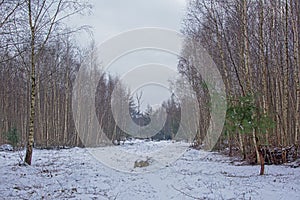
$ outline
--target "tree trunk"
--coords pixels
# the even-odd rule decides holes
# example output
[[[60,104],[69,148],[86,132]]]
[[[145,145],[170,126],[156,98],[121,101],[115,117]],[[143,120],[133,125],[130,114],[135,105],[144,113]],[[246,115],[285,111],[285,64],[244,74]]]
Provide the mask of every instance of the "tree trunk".
[[[262,96],[262,100],[263,114],[266,115],[267,115],[268,111],[267,102],[268,91],[267,86],[267,70],[265,60],[265,55],[264,48],[265,50],[264,39],[264,33],[263,29],[264,23],[264,5],[263,0],[260,0],[260,9],[261,7],[259,18],[259,39],[260,57],[260,65],[262,76],[262,91],[263,89]],[[269,138],[268,129],[265,134],[266,145],[267,144],[269,144]],[[258,151],[257,154],[258,156]]]
[[[65,102],[64,121],[63,140],[63,144],[66,145],[68,141],[67,142],[68,136],[68,120],[69,108],[69,104],[70,86],[69,82],[70,74],[70,58],[71,60],[70,54],[70,50],[69,39],[67,39],[67,43],[66,47],[67,49],[67,53],[66,60],[67,58],[66,64],[65,81]]]
[[[260,160],[260,165],[261,167],[260,171],[260,175],[264,175],[264,166],[265,162],[264,164],[264,158],[261,151],[259,151],[259,155],[258,159]]]
[[[294,65],[295,67],[293,76],[294,82],[295,88],[294,86],[295,92],[294,102],[295,108],[295,113],[294,117],[296,120],[295,119],[294,132],[295,132],[294,137],[294,143],[297,144],[298,142],[299,126],[300,112],[299,108],[300,100],[300,84],[299,75],[300,71],[299,67],[300,63],[299,40],[299,30],[298,26],[300,22],[300,16],[299,4],[298,0],[292,1],[294,0],[291,0],[290,3],[292,7],[292,20],[293,40],[294,60]]]
[[[34,138],[35,126],[34,128],[35,122],[34,124],[35,116],[35,89],[36,85],[35,74],[35,28],[32,21],[31,5],[31,1],[29,0],[28,3],[28,8],[29,22],[31,33],[31,41],[30,45],[31,49],[31,76],[30,74],[31,82],[31,86],[30,105],[30,112],[29,131],[27,145],[25,160],[25,162],[29,165],[31,165],[33,146],[34,142]]]

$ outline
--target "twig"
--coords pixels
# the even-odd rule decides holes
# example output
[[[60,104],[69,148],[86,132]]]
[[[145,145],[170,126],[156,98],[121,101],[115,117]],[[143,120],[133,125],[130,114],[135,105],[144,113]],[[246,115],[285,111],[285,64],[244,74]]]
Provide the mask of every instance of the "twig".
[[[208,199],[204,197],[205,198],[201,198],[193,196],[182,191],[176,188],[172,185],[172,188],[177,191],[186,196],[194,199],[201,200]]]

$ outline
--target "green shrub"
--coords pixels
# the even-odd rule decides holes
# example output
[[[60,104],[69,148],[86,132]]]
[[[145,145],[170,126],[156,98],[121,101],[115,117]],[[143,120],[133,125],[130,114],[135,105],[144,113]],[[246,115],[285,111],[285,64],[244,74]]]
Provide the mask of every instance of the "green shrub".
[[[19,134],[16,128],[15,127],[11,129],[6,133],[5,133],[7,141],[14,147],[16,147],[18,144],[20,137],[19,139]]]
[[[274,122],[271,117],[262,113],[261,109],[256,106],[255,103],[254,98],[252,95],[249,95],[245,96],[239,97],[239,99],[233,103],[230,103],[227,110],[226,122],[225,124],[226,132],[233,133],[237,131],[241,133],[251,133],[253,129],[257,129],[260,133],[265,133],[268,129],[273,127],[274,126]]]

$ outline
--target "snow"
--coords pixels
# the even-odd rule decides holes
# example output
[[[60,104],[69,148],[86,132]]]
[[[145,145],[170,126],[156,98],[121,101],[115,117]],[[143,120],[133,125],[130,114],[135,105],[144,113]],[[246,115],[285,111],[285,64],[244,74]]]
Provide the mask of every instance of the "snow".
[[[0,146],[0,151],[13,151],[13,146],[9,144],[4,144]]]
[[[189,148],[174,162],[167,163],[159,162],[158,158],[151,157],[152,161],[148,167],[142,168],[134,168],[134,161],[121,158],[114,158],[119,165],[128,165],[124,167],[109,167],[109,163],[102,163],[95,156],[94,152],[109,153],[101,158],[112,158],[113,153],[122,151],[138,156],[134,159],[138,160],[147,155],[158,156],[152,152],[159,152],[167,147],[171,149],[166,155],[172,151],[175,143],[179,146],[185,146],[184,143],[176,143],[169,141],[156,142],[152,141],[126,141],[124,145],[98,148],[77,148],[57,150],[42,150],[34,149],[32,166],[19,166],[20,152],[0,152],[0,199],[117,199],[123,200],[167,199],[300,199],[300,168],[292,168],[288,166],[266,166],[264,177],[259,175],[259,166],[236,166],[231,159],[217,153],[194,150]],[[160,167],[150,168],[157,163],[161,163]],[[167,165],[162,167],[162,163]]]

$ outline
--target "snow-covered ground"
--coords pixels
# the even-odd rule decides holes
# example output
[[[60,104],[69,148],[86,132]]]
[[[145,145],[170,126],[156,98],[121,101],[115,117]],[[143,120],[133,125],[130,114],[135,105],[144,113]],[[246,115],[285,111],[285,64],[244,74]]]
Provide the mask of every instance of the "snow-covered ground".
[[[300,168],[293,168],[286,166],[266,166],[265,176],[259,176],[259,166],[237,166],[228,158],[216,153],[200,151],[189,149],[173,163],[168,164],[162,168],[143,173],[137,173],[133,163],[126,167],[127,171],[131,169],[131,172],[122,172],[103,164],[91,154],[92,149],[73,148],[60,150],[34,150],[32,166],[18,166],[20,157],[18,152],[0,152],[0,199],[118,199],[131,200],[160,199],[164,200],[175,199],[292,199],[300,199]],[[169,142],[126,142],[123,146],[109,147],[111,152],[118,148],[131,152],[149,152],[165,147]],[[100,148],[100,152],[108,152],[107,151]]]

